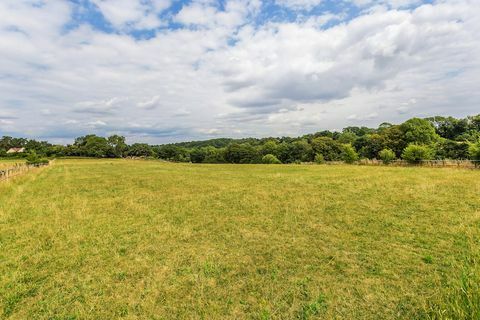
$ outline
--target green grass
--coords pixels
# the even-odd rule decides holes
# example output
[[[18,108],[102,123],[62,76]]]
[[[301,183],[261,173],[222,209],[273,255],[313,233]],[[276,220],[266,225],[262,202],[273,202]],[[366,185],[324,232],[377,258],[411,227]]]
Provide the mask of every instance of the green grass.
[[[162,163],[153,161],[101,160],[59,160],[54,164],[0,184],[0,319],[393,319],[472,319],[479,318],[480,187],[480,172],[471,170],[352,166],[252,165],[199,165]]]

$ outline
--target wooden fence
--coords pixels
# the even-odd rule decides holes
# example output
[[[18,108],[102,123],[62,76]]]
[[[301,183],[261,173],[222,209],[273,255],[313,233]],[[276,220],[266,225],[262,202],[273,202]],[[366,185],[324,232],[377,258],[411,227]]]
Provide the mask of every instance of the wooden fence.
[[[33,168],[35,168],[43,166],[47,166],[50,164],[48,163],[46,164],[35,165],[21,164],[15,164],[11,167],[7,168],[0,168],[0,181],[2,180],[6,180],[10,178],[24,173],[27,172]]]

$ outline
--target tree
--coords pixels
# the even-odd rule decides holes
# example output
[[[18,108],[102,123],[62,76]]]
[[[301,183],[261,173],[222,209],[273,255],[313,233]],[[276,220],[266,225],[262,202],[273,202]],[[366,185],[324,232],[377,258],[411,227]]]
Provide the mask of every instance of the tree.
[[[475,166],[479,166],[480,164],[478,161],[480,161],[480,141],[478,142],[470,145],[469,149],[469,153],[470,159],[476,161]]]
[[[313,148],[306,140],[303,139],[292,142],[289,149],[290,151],[290,156],[293,161],[309,162],[313,161],[314,155]]]
[[[26,159],[26,163],[29,165],[38,166],[49,163],[48,159],[39,157],[35,151],[30,151]]]
[[[361,137],[355,141],[353,145],[362,157],[370,159],[376,158],[378,154],[385,146],[385,139],[383,135],[377,134],[369,134]]]
[[[322,154],[317,153],[315,156],[314,161],[314,162],[318,164],[322,164],[325,163],[325,160]]]
[[[381,160],[382,160],[384,164],[390,164],[396,157],[395,153],[390,149],[386,149],[388,148],[381,150],[378,155]]]
[[[345,144],[344,146],[343,144],[342,156],[342,160],[350,164],[356,162],[354,161],[358,161],[359,157],[357,153],[353,147],[349,144]]]
[[[189,155],[189,151],[184,147],[179,146],[174,144],[170,144],[168,145],[164,145],[156,148],[156,151],[158,158],[170,161],[179,162],[189,162],[190,160]]]
[[[129,147],[127,152],[128,156],[137,157],[150,157],[154,155],[154,153],[152,149],[148,144],[142,143],[135,143]]]
[[[439,137],[435,130],[435,128],[431,122],[427,120],[418,118],[412,118],[400,125],[400,129],[404,135],[404,139],[408,144],[412,143],[417,144],[428,145],[433,143],[437,141]]]
[[[208,146],[201,149],[205,152],[204,164],[205,163],[225,163],[225,148],[216,148],[212,146]]]
[[[384,129],[380,133],[384,140],[384,147],[390,149],[395,152],[396,156],[400,157],[403,151],[407,145],[403,132],[399,125],[394,125]]]
[[[260,153],[263,155],[271,154],[277,156],[278,150],[278,143],[274,140],[267,140],[260,148]]]
[[[190,159],[192,163],[200,163],[204,162],[206,155],[205,150],[202,148],[192,148],[194,149],[190,150]]]
[[[70,150],[76,153],[72,155],[101,158],[106,157],[106,156],[111,153],[111,145],[110,147],[106,138],[93,135],[87,135],[80,137],[76,138],[74,144],[75,147]]]
[[[431,160],[433,157],[433,153],[430,147],[425,145],[409,144],[405,149],[402,154],[402,158],[410,163],[419,163],[423,160]]]
[[[460,142],[444,139],[440,140],[435,146],[436,154],[436,159],[457,159],[461,160],[469,158],[469,144],[466,142]]]
[[[476,115],[467,117],[468,126],[469,130],[480,132],[480,114]]]
[[[251,163],[255,162],[255,160],[259,155],[253,146],[248,143],[240,144],[234,143],[227,146],[225,153],[225,161],[232,163]]]
[[[427,120],[431,122],[434,126],[438,135],[441,137],[452,140],[456,140],[457,137],[463,135],[468,129],[468,123],[467,119],[456,119],[452,117],[442,117],[437,116],[435,117],[427,118]]]
[[[326,161],[338,161],[342,160],[343,147],[341,143],[328,137],[319,137],[314,139],[313,139],[311,143],[313,150],[316,154],[322,154],[322,155]]]
[[[267,164],[281,164],[282,162],[276,157],[272,154],[268,154],[262,157],[262,163]]]
[[[367,134],[371,134],[375,132],[375,129],[370,128],[366,127],[362,127],[351,126],[344,128],[342,131],[342,133],[351,133],[355,135],[355,137],[359,137],[363,136]]]
[[[347,131],[343,130],[345,131],[341,134],[340,135],[337,140],[341,143],[344,144],[353,144],[357,139],[357,135],[354,133],[350,131]]]
[[[107,138],[108,145],[110,146],[110,154],[107,155],[111,157],[119,158],[123,157],[128,147],[128,146],[125,142],[125,137],[118,135],[113,135]]]

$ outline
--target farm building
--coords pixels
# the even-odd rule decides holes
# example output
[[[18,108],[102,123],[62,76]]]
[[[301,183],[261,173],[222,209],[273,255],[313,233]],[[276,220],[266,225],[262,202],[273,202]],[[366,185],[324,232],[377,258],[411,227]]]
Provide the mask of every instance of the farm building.
[[[7,152],[8,154],[15,153],[23,153],[25,150],[25,148],[10,148]]]

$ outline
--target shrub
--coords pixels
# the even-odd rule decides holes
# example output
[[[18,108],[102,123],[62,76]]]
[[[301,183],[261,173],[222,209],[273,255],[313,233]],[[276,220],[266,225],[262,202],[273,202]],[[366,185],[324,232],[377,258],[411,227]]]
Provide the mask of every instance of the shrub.
[[[35,151],[33,151],[29,153],[26,159],[26,163],[29,165],[39,166],[44,164],[48,164],[49,162],[49,160],[45,158],[42,158],[37,155]]]
[[[262,157],[262,163],[267,164],[280,164],[282,163],[278,158],[271,154],[268,154]]]
[[[471,144],[469,147],[469,155],[472,160],[476,161],[474,165],[479,166],[480,165],[479,160],[480,162],[480,142],[475,143],[477,144]]]
[[[388,164],[395,160],[396,156],[394,152],[390,149],[386,148],[386,149],[381,150],[378,155],[381,160],[382,160],[384,164]]]
[[[318,153],[316,154],[314,159],[315,163],[320,164],[326,163],[325,162],[325,160],[322,154]]]
[[[349,144],[345,144],[347,145],[343,145],[342,156],[342,160],[346,162],[347,163],[353,163],[359,159],[359,157],[357,153],[353,147]]]
[[[404,150],[402,154],[402,158],[408,162],[411,163],[418,163],[422,161],[423,160],[431,160],[433,157],[433,153],[430,147],[425,145],[423,145],[409,144]]]

